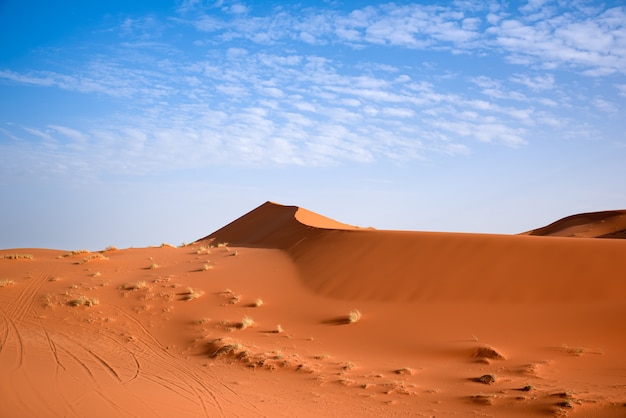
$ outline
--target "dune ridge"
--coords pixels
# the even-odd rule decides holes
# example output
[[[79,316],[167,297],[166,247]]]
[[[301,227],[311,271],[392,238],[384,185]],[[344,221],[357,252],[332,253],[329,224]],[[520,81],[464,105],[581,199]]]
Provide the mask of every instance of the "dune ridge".
[[[338,223],[295,206],[282,206],[269,201],[201,240],[227,241],[235,245],[274,248],[286,251],[295,262],[305,284],[314,291],[336,298],[390,301],[491,301],[507,303],[529,301],[538,302],[620,298],[626,288],[620,272],[626,270],[625,246],[623,242],[610,240],[590,241],[554,237],[369,230]],[[572,278],[576,278],[576,285],[572,287]]]

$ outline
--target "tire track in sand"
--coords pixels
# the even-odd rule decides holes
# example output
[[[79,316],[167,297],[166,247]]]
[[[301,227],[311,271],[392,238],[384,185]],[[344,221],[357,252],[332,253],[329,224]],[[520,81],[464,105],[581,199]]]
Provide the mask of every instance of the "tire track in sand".
[[[211,416],[204,405],[203,394],[213,400],[214,406],[218,409],[221,416],[225,416],[226,412],[222,403],[225,401],[234,407],[245,408],[246,412],[261,415],[256,406],[242,397],[229,387],[220,381],[219,377],[211,376],[219,385],[211,385],[206,381],[207,373],[203,371],[204,376],[200,375],[197,368],[192,366],[182,359],[170,353],[152,334],[141,322],[117,306],[117,311],[134,326],[136,332],[133,335],[150,357],[151,364],[156,366],[171,375],[179,384],[176,384],[172,378],[165,379],[162,375],[142,369],[141,376],[165,385],[171,390],[169,386],[173,384],[179,387],[182,382],[187,392],[194,395],[204,408],[206,416]],[[228,411],[229,415],[234,412]]]
[[[4,309],[0,308],[0,312],[2,319],[3,327],[5,328],[4,339],[0,348],[0,356],[10,355],[7,351],[7,347],[14,345],[15,347],[15,353],[13,354],[13,358],[9,359],[13,371],[22,367],[25,354],[25,350],[22,338],[17,326],[11,317]],[[0,364],[2,364],[1,358],[0,360]]]
[[[40,272],[35,279],[28,279],[27,285],[20,291],[17,297],[13,298],[6,303],[6,308],[0,308],[0,312],[3,318],[3,340],[0,346],[0,354],[4,353],[6,347],[15,344],[15,358],[12,362],[15,369],[21,368],[26,354],[26,350],[22,336],[19,329],[19,325],[23,322],[28,312],[30,312],[44,283],[50,275]]]

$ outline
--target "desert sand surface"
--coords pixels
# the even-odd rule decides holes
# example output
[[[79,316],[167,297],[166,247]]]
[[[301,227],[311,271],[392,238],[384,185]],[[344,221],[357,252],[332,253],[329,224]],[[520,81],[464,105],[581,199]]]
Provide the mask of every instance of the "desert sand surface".
[[[456,416],[525,417],[529,416],[626,417],[626,239],[595,239],[624,230],[623,211],[578,215],[520,235],[473,234],[377,230],[346,225],[302,208],[267,202],[204,238],[178,248],[165,244],[149,248],[107,249],[98,252],[39,249],[0,249],[0,417],[185,417]]]

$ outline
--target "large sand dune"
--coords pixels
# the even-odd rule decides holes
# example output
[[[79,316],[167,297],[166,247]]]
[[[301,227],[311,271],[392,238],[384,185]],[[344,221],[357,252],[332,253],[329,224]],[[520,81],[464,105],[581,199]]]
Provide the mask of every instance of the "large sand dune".
[[[346,225],[301,208],[268,202],[210,235],[187,246],[115,249],[95,253],[32,249],[0,250],[0,416],[401,416],[626,416],[626,280],[626,241],[589,238],[571,239],[563,236],[601,237],[620,230],[622,211],[577,216],[519,236],[373,230]]]

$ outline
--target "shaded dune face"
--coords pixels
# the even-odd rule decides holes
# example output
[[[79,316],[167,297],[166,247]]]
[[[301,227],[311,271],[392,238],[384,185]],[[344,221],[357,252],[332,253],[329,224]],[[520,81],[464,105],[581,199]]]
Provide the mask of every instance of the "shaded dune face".
[[[388,301],[486,301],[507,303],[615,299],[626,291],[626,283],[619,276],[626,268],[623,243],[615,240],[590,241],[548,237],[371,230],[342,224],[300,208],[268,202],[201,240],[226,241],[234,245],[280,249],[286,251],[295,263],[304,283],[314,291],[334,298]],[[617,212],[609,217],[620,219],[621,213]]]
[[[626,210],[594,212],[578,214],[566,217],[552,223],[544,227],[539,228],[523,233],[527,235],[568,237],[591,238],[603,238],[626,239]]]

